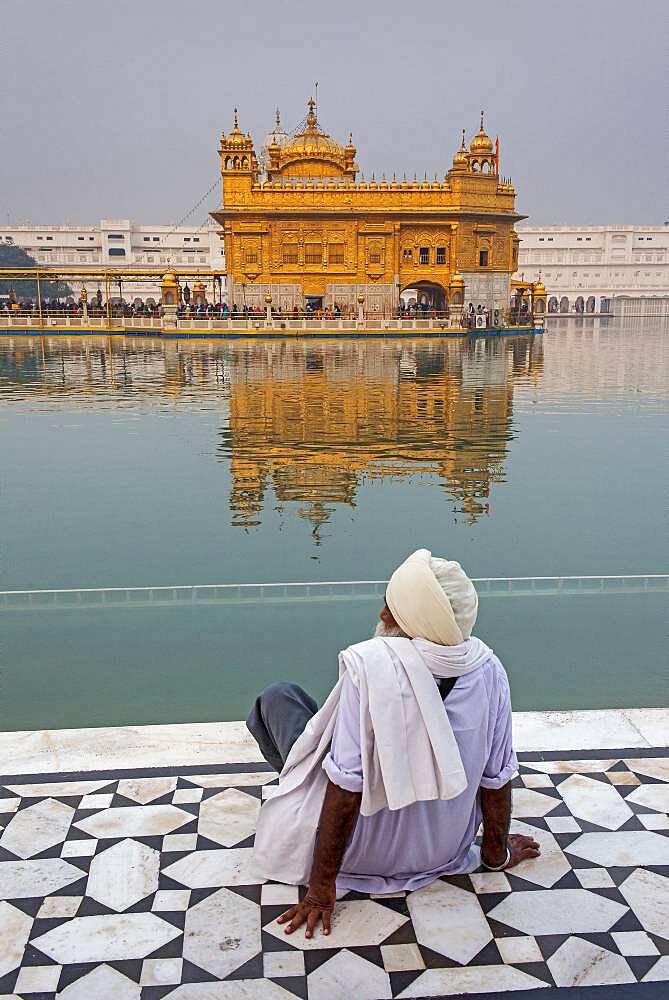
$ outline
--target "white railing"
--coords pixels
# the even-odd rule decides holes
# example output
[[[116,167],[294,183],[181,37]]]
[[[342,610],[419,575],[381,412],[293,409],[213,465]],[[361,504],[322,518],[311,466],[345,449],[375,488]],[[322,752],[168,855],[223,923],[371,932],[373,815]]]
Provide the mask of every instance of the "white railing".
[[[383,599],[387,581],[347,581],[208,584],[196,585],[162,585],[150,587],[126,587],[0,591],[0,611],[61,610],[69,609],[199,605],[218,604],[252,604],[306,602],[313,603]],[[479,597],[486,598],[645,594],[669,592],[669,574],[637,575],[485,578],[474,578]]]
[[[11,314],[0,314],[0,330],[25,330],[32,333],[55,332],[63,328],[77,328],[85,332],[110,329],[134,331],[160,329],[174,338],[180,331],[195,332],[206,338],[211,330],[243,332],[253,337],[265,333],[284,334],[293,331],[329,332],[362,330],[378,332],[397,331],[426,331],[482,334],[493,333],[499,330],[522,333],[544,328],[543,318],[538,318],[534,322],[522,325],[504,323],[497,327],[491,326],[467,331],[461,327],[459,318],[447,319],[386,319],[379,317],[367,316],[362,322],[355,319],[297,319],[274,317],[270,324],[263,316],[250,316],[246,318],[188,318],[173,320],[155,317],[94,316],[44,315],[41,325],[37,315]]]

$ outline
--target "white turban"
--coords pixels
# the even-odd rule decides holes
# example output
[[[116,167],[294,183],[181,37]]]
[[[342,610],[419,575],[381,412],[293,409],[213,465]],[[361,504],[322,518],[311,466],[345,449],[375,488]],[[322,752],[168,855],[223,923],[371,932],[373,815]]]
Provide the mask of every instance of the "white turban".
[[[443,645],[457,645],[469,638],[477,617],[478,599],[474,586],[458,562],[432,557],[428,549],[419,549],[407,558],[392,574],[386,592],[386,603],[399,627],[411,638],[422,638]]]

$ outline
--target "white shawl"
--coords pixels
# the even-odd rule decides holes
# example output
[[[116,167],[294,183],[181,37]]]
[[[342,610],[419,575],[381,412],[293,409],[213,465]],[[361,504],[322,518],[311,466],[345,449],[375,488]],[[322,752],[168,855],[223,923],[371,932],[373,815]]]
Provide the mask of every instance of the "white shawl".
[[[320,710],[313,716],[287,758],[277,790],[262,806],[256,833],[253,864],[258,875],[291,884],[307,884],[310,872],[315,840],[327,779],[321,763],[329,750],[336,720],[344,674],[347,670],[360,695],[363,784],[361,815],[371,815],[384,808],[396,810],[416,802],[457,797],[467,785],[458,747],[434,678],[456,677],[476,669],[493,654],[482,641],[474,637],[456,646],[441,646],[423,639],[387,638],[378,637],[349,647],[339,654],[340,679]]]

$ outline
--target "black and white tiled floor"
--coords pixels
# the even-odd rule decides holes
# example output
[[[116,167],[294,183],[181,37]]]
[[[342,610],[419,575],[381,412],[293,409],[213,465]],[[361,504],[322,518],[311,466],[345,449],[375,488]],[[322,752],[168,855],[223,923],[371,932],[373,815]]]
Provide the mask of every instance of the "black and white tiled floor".
[[[350,892],[338,905],[331,937],[306,941],[300,932],[287,939],[275,918],[299,897],[296,887],[257,883],[249,873],[249,859],[261,798],[270,792],[275,775],[254,764],[0,778],[0,998],[84,1000],[288,1000],[293,997],[315,1000],[376,1000],[561,987],[669,981],[669,751],[606,751],[582,755],[587,759],[547,759],[550,754],[524,754],[514,798],[515,829],[533,834],[542,845],[542,856],[507,873],[483,872],[441,880],[415,893],[373,898]]]

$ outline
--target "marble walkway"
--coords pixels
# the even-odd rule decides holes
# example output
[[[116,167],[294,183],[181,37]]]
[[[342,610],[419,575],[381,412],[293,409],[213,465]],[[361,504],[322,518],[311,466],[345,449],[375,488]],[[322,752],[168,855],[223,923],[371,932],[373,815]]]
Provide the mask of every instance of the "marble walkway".
[[[331,936],[307,941],[299,932],[287,939],[275,918],[298,898],[298,888],[256,881],[249,867],[253,836],[262,799],[270,794],[276,778],[259,760],[242,727],[225,723],[217,743],[208,727],[161,727],[40,734],[0,734],[0,999],[63,1000],[280,1000],[383,1000],[544,989],[570,997],[573,987],[601,986],[602,1000],[611,1000],[626,983],[643,998],[669,989],[669,787],[668,713],[615,713],[561,713],[516,721],[521,763],[514,794],[514,829],[536,836],[543,855],[506,873],[479,872],[441,880],[414,893],[375,897],[350,892],[339,902]]]

